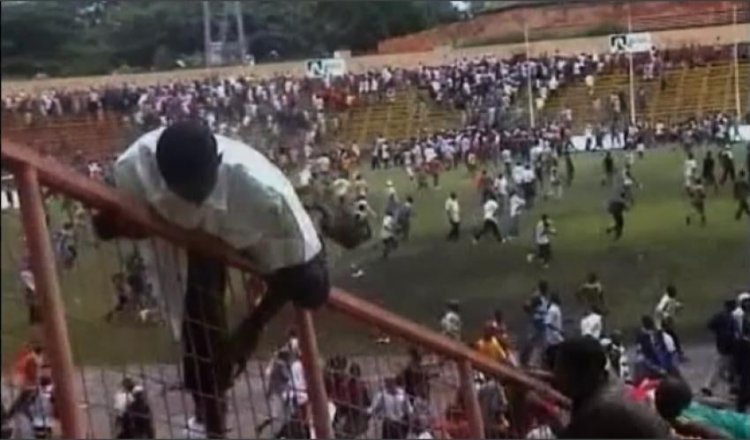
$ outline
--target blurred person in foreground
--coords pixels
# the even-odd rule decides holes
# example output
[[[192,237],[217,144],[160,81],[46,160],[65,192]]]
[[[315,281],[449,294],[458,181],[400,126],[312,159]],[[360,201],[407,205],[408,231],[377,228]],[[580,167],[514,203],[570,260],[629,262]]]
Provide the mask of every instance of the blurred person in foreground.
[[[160,292],[165,302],[174,301],[169,310],[174,331],[181,337],[183,345],[183,381],[193,397],[197,422],[204,427],[209,437],[221,437],[225,434],[226,393],[254,350],[265,326],[289,302],[306,309],[315,309],[327,301],[330,289],[325,252],[315,224],[284,174],[263,155],[248,145],[222,136],[215,136],[207,126],[194,122],[178,122],[166,128],[160,128],[143,135],[118,158],[114,171],[117,187],[149,207],[164,219],[188,231],[201,231],[215,236],[242,252],[267,284],[267,292],[231,334],[229,335],[224,297],[227,281],[226,264],[221,261],[187,249],[186,289],[181,291],[176,287]],[[102,239],[124,238],[145,239],[148,233],[129,221],[120,212],[102,211],[94,219],[95,228]],[[345,246],[352,247],[358,243],[351,230],[343,226],[337,236],[332,224],[347,215],[321,209],[323,231]],[[163,280],[176,280],[184,266],[173,259],[171,263],[160,261],[158,277]]]
[[[713,333],[715,342],[716,355],[711,372],[707,377],[705,384],[701,391],[705,396],[712,396],[715,388],[720,380],[730,383],[732,382],[733,372],[733,357],[735,345],[735,337],[737,333],[737,326],[732,314],[736,303],[735,299],[725,300],[723,309],[712,316],[708,323],[708,329]]]
[[[554,367],[554,385],[572,400],[570,422],[556,434],[560,438],[666,438],[669,432],[666,425],[653,410],[644,405],[633,402],[627,398],[624,387],[608,375],[606,354],[599,341],[589,337],[576,337],[562,342],[556,352]]]
[[[744,292],[741,296],[740,307],[742,314],[738,315],[740,319],[738,328],[734,354],[735,370],[738,375],[738,382],[736,408],[738,412],[747,412],[750,405],[750,295]]]
[[[654,401],[657,410],[662,417],[667,420],[678,434],[715,439],[721,438],[742,439],[750,439],[750,415],[728,410],[717,409],[694,400],[692,392],[688,384],[678,378],[668,378],[661,381],[656,389]]]

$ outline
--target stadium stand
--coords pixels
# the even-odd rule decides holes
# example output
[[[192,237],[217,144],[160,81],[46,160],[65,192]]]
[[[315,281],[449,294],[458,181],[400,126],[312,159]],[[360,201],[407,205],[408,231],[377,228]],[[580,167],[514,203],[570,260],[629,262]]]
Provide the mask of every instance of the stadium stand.
[[[61,424],[59,433],[64,438],[103,438],[115,436],[122,427],[122,409],[111,401],[112,394],[144,392],[151,404],[148,415],[158,437],[182,437],[191,431],[186,396],[178,385],[179,371],[168,365],[135,365],[125,370],[74,364],[74,355],[97,348],[81,346],[69,330],[84,325],[90,333],[106,323],[79,322],[77,313],[63,305],[63,294],[68,295],[70,287],[107,279],[75,272],[56,274],[54,258],[44,218],[43,193],[62,195],[81,203],[89,209],[114,209],[132,223],[171,244],[166,252],[187,248],[225,261],[240,273],[252,276],[251,266],[242,256],[213,239],[166,223],[143,207],[103,185],[92,181],[50,158],[44,158],[26,147],[4,140],[2,154],[3,166],[15,175],[21,202],[21,218],[39,298],[45,348],[43,367],[49,369],[54,380]],[[529,419],[532,413],[556,413],[569,407],[569,401],[546,384],[543,375],[525,372],[493,361],[459,343],[336,288],[329,301],[329,310],[317,315],[317,324],[340,319],[338,330],[366,333],[373,329],[394,339],[393,344],[420,349],[427,363],[404,362],[404,358],[385,352],[370,356],[331,356],[323,369],[312,314],[298,310],[295,320],[298,333],[287,347],[299,347],[305,386],[295,390],[305,394],[307,413],[292,417],[305,430],[309,422],[319,438],[332,438],[330,404],[340,407],[339,422],[348,420],[347,404],[361,413],[366,411],[362,403],[352,402],[346,393],[337,392],[337,385],[356,379],[376,397],[383,382],[408,374],[423,377],[411,401],[415,409],[421,395],[423,429],[451,438],[483,438],[490,421],[482,419],[475,389],[478,373],[501,378],[505,388],[502,428],[509,436],[519,437],[541,422]],[[228,399],[229,438],[259,437],[265,418],[272,417],[273,391],[263,370],[268,360],[254,359]],[[30,373],[20,366],[21,381],[4,380],[3,396],[16,396],[23,391],[23,378]],[[104,272],[110,264],[121,265],[122,261],[107,262],[110,251],[97,246],[91,249]],[[373,412],[374,423],[366,423],[363,430],[378,438],[379,416]],[[244,296],[243,288],[231,283],[229,289],[233,302]],[[7,244],[2,250],[17,262],[24,259]],[[350,376],[346,369],[354,363],[361,365],[362,375]],[[12,342],[22,349],[23,343],[3,334],[4,344]],[[125,385],[125,378],[138,383],[139,391]],[[33,359],[26,350],[19,360]],[[103,346],[113,341],[99,341]]]
[[[653,123],[659,121],[666,123],[680,121],[705,114],[722,112],[735,113],[735,88],[734,67],[732,63],[722,62],[702,67],[682,67],[665,71],[663,79],[663,87],[659,79],[648,81],[637,79],[634,87],[636,91],[641,90],[646,97],[645,108],[637,108],[636,117]],[[587,86],[581,82],[562,89],[560,93],[551,99],[542,114],[551,118],[567,107],[573,112],[574,130],[580,132],[587,124],[602,123],[606,118],[600,113],[595,112],[593,103],[596,99],[603,103],[613,94],[623,93],[629,95],[629,75],[625,73],[614,73],[597,77],[594,94],[590,95]],[[739,96],[743,103],[742,107],[747,109],[750,102],[750,63],[744,62],[739,64],[738,74]]]

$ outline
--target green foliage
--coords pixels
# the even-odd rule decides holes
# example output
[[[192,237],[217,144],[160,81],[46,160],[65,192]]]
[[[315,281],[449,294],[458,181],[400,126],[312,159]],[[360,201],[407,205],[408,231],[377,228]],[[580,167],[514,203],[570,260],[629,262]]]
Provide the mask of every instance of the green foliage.
[[[201,1],[172,1],[59,0],[47,2],[2,2],[2,74],[16,76],[32,76],[40,71],[50,75],[76,75],[108,73],[122,66],[143,70],[172,68],[176,59],[190,59],[203,52],[203,7]],[[457,18],[456,12],[449,2],[407,1],[388,2],[366,1],[331,2],[264,1],[243,4],[243,17],[248,51],[257,61],[332,55],[335,50],[348,48],[355,52],[373,51],[381,39],[422,30]],[[218,17],[223,13],[224,2],[210,2],[212,14]],[[229,39],[236,38],[236,28],[233,19],[228,28]],[[220,33],[215,25],[211,33],[216,39]]]

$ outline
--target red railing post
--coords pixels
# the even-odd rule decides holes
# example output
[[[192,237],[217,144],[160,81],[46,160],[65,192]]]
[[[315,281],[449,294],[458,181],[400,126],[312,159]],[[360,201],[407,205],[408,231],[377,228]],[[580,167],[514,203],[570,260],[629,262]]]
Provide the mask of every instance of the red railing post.
[[[55,404],[60,418],[63,438],[74,439],[83,438],[84,434],[81,416],[79,411],[72,353],[65,319],[64,306],[60,292],[54,256],[49,237],[42,197],[37,173],[35,169],[27,165],[21,165],[14,171],[19,194],[21,218],[25,234],[42,317],[44,340],[44,349],[49,359],[56,397]]]
[[[479,403],[474,385],[473,370],[470,362],[464,359],[458,361],[459,377],[460,386],[463,393],[463,399],[468,422],[472,438],[477,439],[484,439],[484,424]]]
[[[332,439],[333,435],[328,407],[328,399],[324,384],[322,369],[319,362],[320,358],[312,316],[309,311],[297,308],[296,313],[300,336],[300,345],[303,365],[307,383],[307,388],[314,430],[316,439]]]

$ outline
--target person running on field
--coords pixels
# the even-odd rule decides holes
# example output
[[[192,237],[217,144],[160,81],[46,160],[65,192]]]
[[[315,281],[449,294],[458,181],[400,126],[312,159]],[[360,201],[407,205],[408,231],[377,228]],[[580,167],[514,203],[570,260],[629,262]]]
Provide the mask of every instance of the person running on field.
[[[399,238],[404,241],[408,241],[410,237],[411,224],[411,220],[414,214],[413,211],[413,200],[412,196],[407,196],[405,202],[400,205],[396,213],[397,230]]]
[[[607,151],[603,160],[604,177],[602,181],[602,185],[610,186],[613,184],[614,180],[615,169],[614,160],[610,151]]]
[[[735,178],[735,167],[733,153],[731,148],[726,148],[722,150],[719,156],[722,173],[718,183],[723,186],[728,179],[734,184]]]
[[[628,209],[627,198],[627,194],[624,192],[620,192],[608,203],[608,210],[613,220],[613,224],[606,229],[606,234],[612,234],[614,240],[619,240],[622,235],[624,227],[624,212]]]
[[[383,247],[382,256],[383,259],[387,259],[392,252],[399,246],[396,237],[396,222],[395,218],[391,212],[387,211],[383,217],[381,229],[381,238]]]
[[[689,189],[688,194],[693,211],[699,217],[702,226],[706,226],[705,202],[706,194],[702,183],[700,179],[696,179]],[[686,216],[686,224],[689,225],[692,223],[692,212]]]
[[[447,241],[457,241],[460,237],[460,206],[455,192],[452,192],[445,203],[445,209],[450,227],[447,237]]]
[[[527,261],[532,263],[535,259],[541,263],[543,268],[548,268],[552,257],[551,240],[552,235],[556,234],[556,231],[551,220],[547,214],[543,214],[537,223],[534,230],[534,239],[536,246],[536,253],[527,255]]]
[[[707,151],[702,164],[702,176],[704,183],[707,187],[713,187],[715,192],[718,192],[719,188],[715,173],[715,161],[711,150]]]
[[[499,243],[504,241],[498,225],[498,215],[499,205],[494,194],[489,194],[486,201],[483,206],[483,223],[481,229],[477,231],[473,238],[473,243],[476,244],[485,233],[491,233]]]
[[[750,218],[750,208],[748,204],[748,199],[750,196],[750,182],[747,181],[745,169],[739,172],[739,178],[735,181],[733,191],[735,200],[737,201],[737,209],[735,215],[735,220],[740,220],[743,214],[749,218]]]

